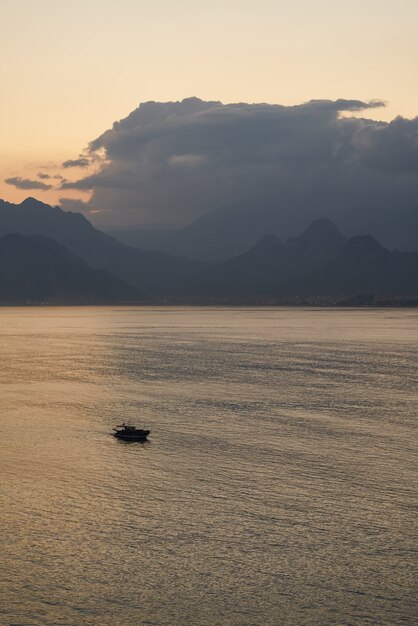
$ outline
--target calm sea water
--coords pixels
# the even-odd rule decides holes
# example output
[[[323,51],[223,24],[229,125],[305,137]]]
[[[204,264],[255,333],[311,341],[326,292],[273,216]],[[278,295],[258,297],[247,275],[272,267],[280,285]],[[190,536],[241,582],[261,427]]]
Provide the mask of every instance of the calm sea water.
[[[4,308],[0,310],[0,384],[2,560],[1,625],[220,625],[224,626],[414,624],[414,561],[416,557],[414,428],[418,410],[418,310],[349,310],[154,308]],[[110,437],[110,430],[120,419],[149,424],[153,433],[148,444],[127,444]]]

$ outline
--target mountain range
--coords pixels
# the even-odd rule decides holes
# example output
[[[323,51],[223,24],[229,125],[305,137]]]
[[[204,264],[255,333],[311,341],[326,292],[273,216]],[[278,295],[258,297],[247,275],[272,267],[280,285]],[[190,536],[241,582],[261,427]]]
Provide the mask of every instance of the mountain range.
[[[255,209],[252,205],[246,206],[230,206],[218,208],[208,212],[180,230],[141,230],[134,231],[115,230],[108,233],[128,245],[145,249],[149,248],[162,252],[175,255],[184,255],[199,260],[213,262],[221,262],[246,251],[257,243],[259,239],[267,233],[279,235],[281,231],[281,224],[286,214],[284,210],[277,212],[277,206],[266,204]],[[291,223],[291,216],[287,216],[287,223]]]
[[[260,200],[258,205],[249,204],[226,206],[211,210],[180,230],[113,230],[108,233],[127,245],[144,249],[151,249],[173,255],[183,255],[196,259],[213,262],[222,262],[245,252],[253,246],[266,234],[272,234],[282,239],[287,239],[291,234],[300,232],[309,223],[301,206],[295,206],[293,210],[283,205]],[[418,250],[418,210],[416,206],[407,208],[400,206],[396,212],[387,213],[357,207],[348,212],[344,209],[331,211],[324,209],[323,216],[339,224],[341,228],[353,235],[373,234],[386,248],[407,251]],[[312,222],[317,212],[312,211]],[[352,215],[353,221],[349,220],[346,215]],[[360,226],[355,228],[354,223]]]
[[[141,301],[141,294],[135,287],[116,278],[104,269],[91,269],[82,260],[56,241],[40,236],[25,237],[18,234],[8,234],[0,239],[0,304],[37,304],[41,303],[56,304],[103,304],[107,303]]]
[[[263,237],[255,246],[243,254],[217,265],[207,272],[204,280],[193,288],[194,296],[205,299],[232,299],[244,300],[261,298],[275,300],[323,297],[334,301],[360,294],[375,294],[383,299],[418,295],[418,253],[390,251],[380,245],[378,241],[369,235],[357,236],[347,239],[328,218],[314,221],[299,237],[290,238],[284,244],[273,235]]]
[[[361,294],[373,294],[379,299],[416,298],[418,294],[418,252],[390,251],[369,235],[356,236],[349,239],[341,233],[332,221],[326,218],[313,221],[301,235],[282,241],[275,235],[266,234],[240,254],[231,253],[230,258],[215,263],[128,246],[97,229],[82,215],[64,211],[29,198],[17,206],[0,200],[0,302],[61,302],[65,303],[112,302],[145,302],[237,303],[314,301],[318,298],[333,302],[350,299]],[[223,256],[227,254],[226,239],[224,232],[218,236],[223,242]]]
[[[125,245],[97,229],[80,213],[66,212],[57,207],[52,207],[33,198],[28,198],[18,205],[0,201],[0,237],[10,233],[16,233],[26,236],[39,235],[58,241],[75,255],[80,257],[88,266],[107,270],[116,277],[137,287],[142,291],[154,297],[168,297],[186,289],[197,281],[202,270],[206,267],[205,263],[152,251],[144,251]]]

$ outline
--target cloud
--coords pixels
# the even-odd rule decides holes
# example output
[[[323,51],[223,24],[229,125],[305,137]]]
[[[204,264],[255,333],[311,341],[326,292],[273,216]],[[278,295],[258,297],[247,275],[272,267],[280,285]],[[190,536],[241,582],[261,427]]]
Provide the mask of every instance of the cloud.
[[[56,174],[54,175],[43,172],[38,172],[37,175],[38,178],[42,180],[58,180],[62,181],[65,180],[63,176],[60,174]]]
[[[418,174],[418,118],[410,120],[398,117],[389,124],[377,124],[364,126],[361,131],[353,134],[353,144],[362,162],[370,167],[391,173],[405,173]]]
[[[59,204],[62,209],[69,212],[85,213],[83,214],[89,213],[89,210],[87,204],[77,199],[63,197],[59,199]]]
[[[180,155],[173,154],[169,159],[169,164],[172,165],[182,167],[193,167],[199,165],[207,161],[205,155],[193,154],[178,154]]]
[[[84,168],[88,167],[90,165],[90,161],[89,159],[84,157],[81,157],[77,159],[69,159],[62,163],[62,167],[65,168],[71,168],[75,167]]]
[[[22,178],[20,177],[11,177],[6,179],[5,178],[5,182],[10,185],[14,186],[19,189],[26,190],[40,190],[44,191],[52,189],[52,185],[44,183],[40,181]]]
[[[186,225],[209,210],[225,206],[259,207],[268,205],[275,206],[283,225],[283,233],[304,226],[308,220],[327,215],[354,230],[361,221],[387,219],[400,208],[417,206],[418,190],[418,118],[410,120],[398,118],[388,124],[358,117],[358,113],[384,106],[381,100],[314,100],[295,106],[238,103],[225,105],[220,102],[189,98],[179,102],[146,102],[90,143],[88,149],[89,159],[102,159],[97,171],[72,182],[63,182],[61,189],[92,190],[91,200],[84,206],[91,211],[107,211],[108,226],[126,227],[148,223]]]

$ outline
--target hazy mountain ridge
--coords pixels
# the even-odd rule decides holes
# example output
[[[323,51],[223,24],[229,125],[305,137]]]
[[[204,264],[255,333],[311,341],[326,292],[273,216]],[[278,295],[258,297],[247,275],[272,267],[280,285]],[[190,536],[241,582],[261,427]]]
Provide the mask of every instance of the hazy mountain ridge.
[[[418,252],[389,251],[370,235],[356,236],[348,240],[329,219],[321,219],[314,222],[298,237],[290,238],[284,243],[274,236],[266,236],[247,252],[214,267],[200,284],[194,287],[188,296],[203,299],[244,301],[262,299],[275,300],[323,297],[335,301],[361,294],[375,294],[379,297],[417,296],[418,292]]]
[[[206,280],[194,288],[194,294],[209,294],[227,297],[246,297],[250,294],[254,297],[281,295],[285,285],[322,267],[332,260],[342,249],[347,242],[345,237],[330,220],[325,218],[314,222],[298,237],[289,238],[284,244],[274,235],[266,235],[253,247],[244,253],[216,266],[207,273]]]
[[[279,235],[283,232],[283,224],[284,216],[288,217],[291,223],[291,218],[285,210],[279,213],[276,205],[260,203],[260,206],[230,206],[217,208],[206,213],[183,228],[178,230],[164,231],[145,230],[141,231],[108,231],[112,236],[129,245],[145,248],[152,248],[159,251],[176,255],[184,255],[199,260],[213,262],[222,262],[243,253],[256,244],[258,240],[267,233]]]
[[[92,268],[103,268],[121,280],[128,282],[136,286],[142,291],[159,296],[173,294],[196,281],[205,264],[184,258],[176,257],[153,251],[142,251],[125,245],[93,227],[91,223],[81,214],[64,211],[58,207],[52,207],[32,198],[28,198],[18,206],[0,200],[0,236],[10,233],[18,233],[25,236],[40,235],[56,240],[82,259]]]
[[[140,302],[143,297],[136,288],[116,278],[103,269],[91,269],[82,260],[71,253],[64,246],[53,240],[39,236],[26,237],[18,234],[8,234],[0,239],[0,304],[45,303],[54,304],[91,304],[121,302]]]
[[[108,233],[125,244],[142,249],[150,249],[174,255],[182,255],[201,260],[213,262],[222,262],[245,252],[257,243],[266,233],[273,234],[282,239],[301,232],[306,224],[318,220],[318,211],[311,210],[310,217],[304,214],[298,205],[294,211],[281,205],[279,211],[277,203],[259,201],[258,205],[245,205],[221,207],[210,211],[180,230],[128,230],[113,230]],[[354,208],[349,213],[356,216],[353,224],[347,218],[347,211],[337,206],[332,211],[324,206],[320,213],[334,223],[351,236],[371,234],[380,241],[389,249],[399,249],[403,251],[413,251],[418,249],[418,207],[400,207],[389,219],[388,215],[380,215],[378,208],[367,211],[361,208]]]
[[[296,282],[288,289],[294,293],[301,292],[308,296],[314,295],[347,297],[362,293],[373,293],[380,297],[418,296],[418,252],[409,252],[389,251],[370,235],[352,237],[336,258],[320,270],[310,274],[302,280]]]
[[[0,236],[12,232],[28,235],[41,235],[50,239],[41,241],[36,237],[25,243],[18,239],[13,240],[16,249],[11,259],[17,273],[16,290],[19,280],[32,299],[33,295],[25,273],[18,273],[19,264],[18,257],[22,254],[23,263],[28,264],[28,247],[42,244],[42,254],[56,255],[71,265],[83,266],[83,271],[101,268],[112,274],[107,274],[107,280],[119,278],[119,290],[124,283],[125,294],[129,284],[135,287],[135,294],[122,299],[138,299],[138,293],[147,294],[147,301],[210,303],[215,302],[293,302],[305,299],[328,298],[332,303],[352,298],[359,294],[373,294],[382,298],[413,297],[418,296],[418,252],[389,251],[370,235],[362,235],[347,239],[328,218],[313,221],[299,236],[287,239],[284,243],[275,235],[265,235],[250,249],[221,263],[212,264],[175,257],[152,251],[143,251],[126,246],[94,228],[83,216],[45,205],[33,199],[28,199],[19,206],[0,202]],[[30,267],[33,284],[43,285],[41,277],[36,277],[36,268],[51,278],[47,262]],[[1,298],[5,302],[7,263],[0,266],[2,291]],[[59,291],[65,301],[65,286]],[[60,282],[54,278],[56,288]]]

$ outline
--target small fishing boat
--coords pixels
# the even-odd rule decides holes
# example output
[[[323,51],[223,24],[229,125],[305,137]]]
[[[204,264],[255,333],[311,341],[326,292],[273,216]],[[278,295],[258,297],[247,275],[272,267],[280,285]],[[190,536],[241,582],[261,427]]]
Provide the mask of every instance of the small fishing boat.
[[[146,441],[149,434],[150,434],[150,430],[135,427],[135,426],[123,423],[113,428],[114,432],[113,433],[114,437],[127,441]]]

